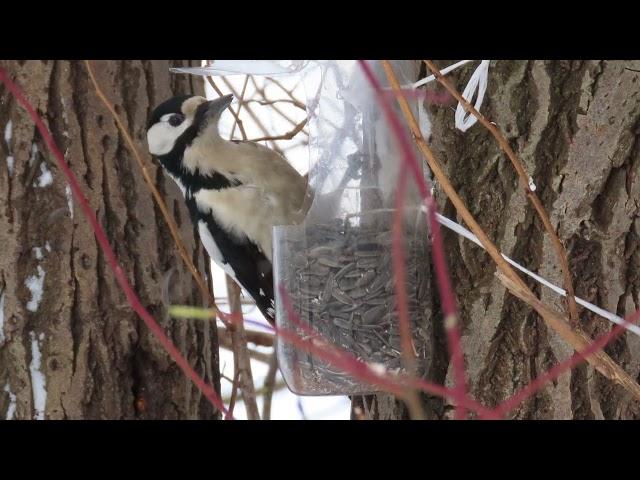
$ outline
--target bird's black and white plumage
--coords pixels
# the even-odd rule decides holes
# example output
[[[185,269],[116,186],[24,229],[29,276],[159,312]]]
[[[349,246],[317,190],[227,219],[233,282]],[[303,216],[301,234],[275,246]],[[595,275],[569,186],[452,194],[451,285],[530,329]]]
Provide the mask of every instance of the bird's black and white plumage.
[[[251,142],[227,141],[219,136],[218,121],[222,112],[230,105],[234,96],[230,95],[212,101],[199,96],[178,96],[165,101],[154,110],[147,129],[147,139],[150,153],[155,156],[183,192],[193,221],[197,228],[202,242],[211,258],[242,286],[253,299],[264,316],[271,322],[275,321],[272,267],[272,226],[299,223],[304,216],[303,205],[306,193],[306,181],[281,155],[266,147]]]

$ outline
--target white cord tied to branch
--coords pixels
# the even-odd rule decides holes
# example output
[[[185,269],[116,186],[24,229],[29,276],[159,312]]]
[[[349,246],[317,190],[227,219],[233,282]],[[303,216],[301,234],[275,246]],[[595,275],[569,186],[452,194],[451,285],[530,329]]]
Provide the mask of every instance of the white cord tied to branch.
[[[616,324],[621,325],[626,329],[636,335],[640,336],[640,326],[629,322],[623,318],[602,308],[590,303],[580,297],[575,297],[576,302],[587,309]],[[566,291],[531,271],[520,265],[505,254],[501,254],[504,259],[514,267],[535,280],[563,297],[567,295]],[[484,248],[481,243],[475,235],[467,229],[448,218],[436,213],[437,221],[444,226],[454,231],[465,238],[475,243],[482,248]],[[426,207],[422,206],[420,210],[427,212]]]
[[[488,77],[488,71],[490,60],[482,60],[479,66],[476,68],[464,90],[462,95],[470,104],[475,95],[476,98],[474,108],[479,112],[481,107],[487,87]],[[458,103],[455,114],[455,127],[464,132],[477,122],[477,118],[472,114],[468,114],[461,103]],[[415,89],[428,83],[435,80],[435,75],[431,75],[411,84],[404,85],[400,88],[407,89]],[[472,61],[473,60],[462,60],[441,70],[441,74],[444,75]]]
[[[410,85],[406,85],[401,88],[411,88],[415,89],[432,81],[435,80],[435,75],[430,75]],[[462,66],[473,61],[474,60],[463,60],[447,67],[441,70],[441,74],[445,75],[461,66]]]
[[[471,103],[475,93],[476,99],[474,108],[479,111],[483,101],[487,86],[489,64],[490,60],[482,60],[479,66],[476,68],[462,94],[465,100]],[[455,127],[464,132],[477,122],[475,115],[468,113],[459,101],[456,109],[455,116]]]

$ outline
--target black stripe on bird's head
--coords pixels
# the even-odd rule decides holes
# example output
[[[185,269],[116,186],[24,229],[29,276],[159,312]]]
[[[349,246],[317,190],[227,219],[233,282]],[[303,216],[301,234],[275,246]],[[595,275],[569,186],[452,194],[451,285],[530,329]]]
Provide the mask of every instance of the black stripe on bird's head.
[[[185,161],[189,147],[192,147],[197,138],[217,134],[217,123],[222,113],[231,103],[233,95],[224,96],[214,100],[208,101],[203,97],[190,95],[184,95],[171,98],[156,107],[151,116],[147,132],[147,139],[150,153],[155,156],[164,168],[175,180],[185,193],[192,194],[203,188],[210,189],[222,189],[241,184],[238,180],[227,177],[211,169],[201,172],[197,166],[187,165]]]
[[[222,113],[231,103],[234,95],[227,95],[208,102],[204,97],[187,95],[174,97],[164,102],[154,109],[147,127],[147,140],[150,153],[158,157],[170,154],[174,156],[182,153],[187,146],[208,127],[214,125],[217,129],[217,123]]]
[[[153,110],[146,127],[148,131],[154,124],[159,122],[162,117],[168,114],[182,114],[182,106],[185,101],[193,97],[193,95],[182,95],[180,96],[176,96],[169,99],[159,105]]]

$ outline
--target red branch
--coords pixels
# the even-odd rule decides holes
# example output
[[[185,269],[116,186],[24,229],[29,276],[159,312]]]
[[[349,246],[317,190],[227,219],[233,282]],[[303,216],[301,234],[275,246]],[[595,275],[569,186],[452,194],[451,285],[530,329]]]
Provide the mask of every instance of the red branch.
[[[448,273],[447,263],[441,236],[440,226],[436,218],[437,206],[431,194],[420,168],[420,164],[404,131],[400,120],[394,111],[382,87],[367,63],[361,60],[359,62],[366,76],[377,95],[392,130],[402,150],[402,159],[404,163],[411,171],[427,210],[427,221],[432,237],[434,262],[443,312],[445,316],[445,326],[454,373],[457,394],[455,398],[459,400],[467,397],[464,361],[461,345],[461,337],[458,324],[456,309],[455,296]],[[456,418],[464,418],[464,409],[459,402],[456,409]],[[397,209],[394,215],[401,215],[401,210]],[[399,248],[405,248],[401,244]]]
[[[74,175],[40,116],[25,97],[21,89],[8,76],[4,69],[0,67],[0,79],[23,107],[27,110],[68,181],[72,191],[82,210],[91,225],[97,240],[116,279],[125,294],[130,305],[160,342],[163,347],[185,374],[217,409],[226,414],[227,411],[221,399],[216,393],[212,386],[206,383],[197,372],[189,364],[151,315],[143,306],[130,284],[111,247],[104,231],[95,216]]]
[[[314,329],[300,320],[282,283],[279,287],[282,303],[292,324],[302,331],[311,338],[305,339],[293,331],[279,327],[270,326],[279,337],[295,346],[311,353],[323,360],[366,383],[381,387],[383,390],[398,396],[403,396],[406,392],[407,387],[421,390],[425,392],[445,398],[450,398],[467,408],[474,410],[484,417],[488,417],[492,414],[490,410],[466,396],[461,399],[456,391],[427,381],[423,379],[407,376],[396,376],[397,380],[387,373],[379,372],[346,350],[332,344]],[[263,325],[250,320],[245,320],[245,323]]]
[[[609,333],[603,335],[594,341],[586,348],[574,354],[570,357],[552,368],[532,381],[524,388],[502,403],[497,406],[490,415],[486,416],[481,415],[482,418],[501,418],[523,401],[542,388],[546,383],[555,379],[572,368],[585,361],[586,357],[593,354],[602,349],[625,331],[625,327],[621,324],[612,329]],[[640,319],[640,310],[637,310],[624,319],[626,322],[635,323]]]
[[[396,208],[394,214],[392,230],[392,263],[394,274],[395,303],[399,318],[399,328],[401,337],[403,353],[405,357],[405,361],[409,361],[407,366],[412,366],[413,362],[411,359],[413,350],[410,319],[408,307],[408,297],[405,284],[406,280],[404,238],[404,218],[402,214],[407,182],[407,169],[403,166],[400,173],[395,194]]]

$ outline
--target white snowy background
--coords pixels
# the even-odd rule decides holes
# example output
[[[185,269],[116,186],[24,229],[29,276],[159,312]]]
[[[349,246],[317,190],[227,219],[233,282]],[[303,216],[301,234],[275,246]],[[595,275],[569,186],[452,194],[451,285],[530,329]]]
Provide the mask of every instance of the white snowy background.
[[[271,410],[271,419],[319,419],[341,419],[348,420],[350,416],[350,400],[345,396],[308,397],[295,395],[288,390],[279,371],[275,383],[277,389],[273,394]],[[282,135],[291,131],[297,123],[305,119],[306,113],[301,109],[288,102],[278,102],[276,106],[289,120],[275,111],[270,105],[263,105],[252,101],[249,105],[255,115],[272,136]],[[306,142],[308,137],[302,131],[293,140],[276,140],[275,144],[283,151],[288,161],[301,173],[307,173],[309,166],[309,154]],[[216,301],[223,310],[228,311],[225,273],[213,263],[212,268]],[[265,77],[253,76],[258,88],[263,89],[268,100],[287,99],[288,95],[280,87]],[[264,133],[243,106],[239,111],[248,140],[264,137]],[[276,76],[277,82],[288,89],[292,89],[295,97],[305,104],[305,92],[298,76]],[[262,387],[269,366],[257,360],[251,360],[252,370],[256,391]],[[232,352],[220,348],[220,368],[222,375],[232,379],[234,369]],[[231,112],[226,111],[219,122],[222,137],[229,138],[235,119]],[[246,79],[246,75],[232,75],[224,77],[237,94],[242,92]],[[245,318],[268,324],[257,308],[253,305],[244,305]],[[227,405],[232,389],[231,382],[223,378],[220,383],[223,399]],[[245,405],[239,398],[234,411],[234,418],[239,419],[246,419]],[[256,87],[250,79],[246,85],[244,98],[262,98],[256,94]],[[216,86],[225,94],[232,93],[228,85],[219,77],[213,77]],[[212,100],[219,96],[205,80],[206,96]],[[254,350],[271,354],[272,348],[251,346]],[[233,136],[234,139],[242,139],[241,134],[236,125]],[[262,397],[258,395],[258,408],[262,414]],[[238,104],[237,98],[231,106],[237,112]],[[243,292],[243,301],[250,300],[249,296]],[[262,143],[268,146],[274,145],[271,141]]]

